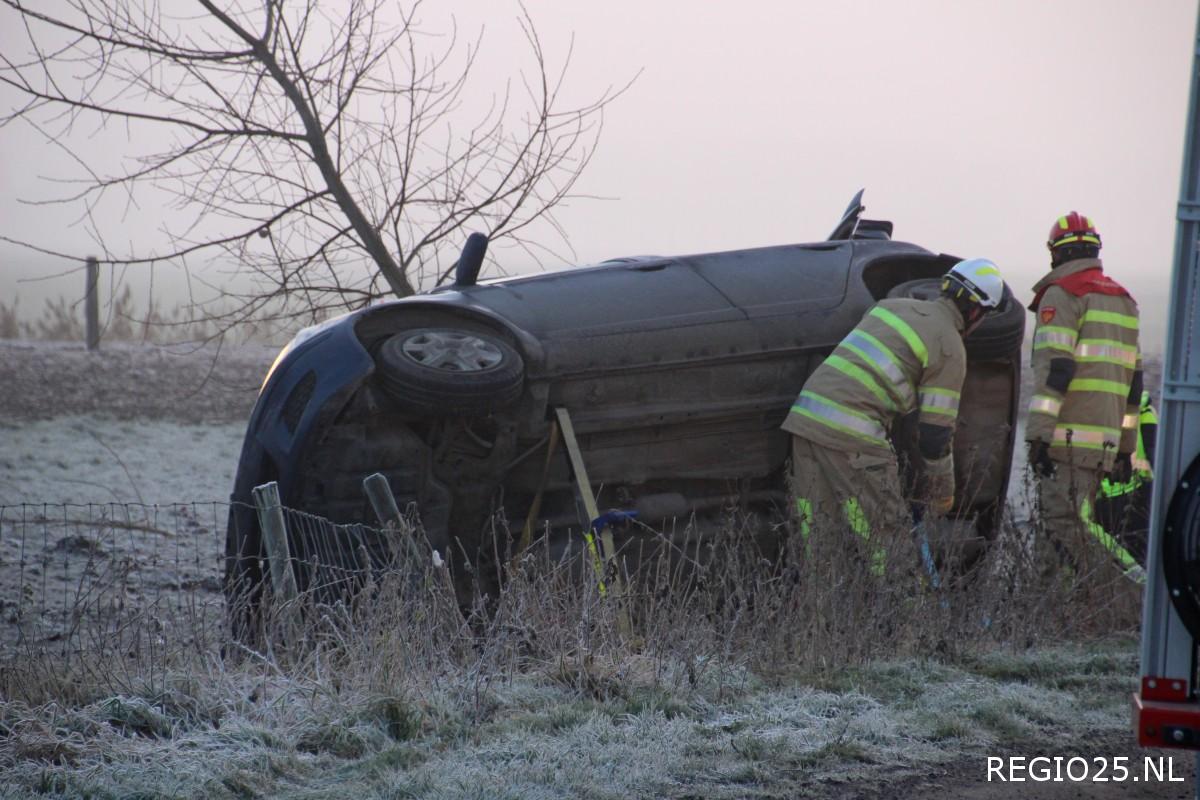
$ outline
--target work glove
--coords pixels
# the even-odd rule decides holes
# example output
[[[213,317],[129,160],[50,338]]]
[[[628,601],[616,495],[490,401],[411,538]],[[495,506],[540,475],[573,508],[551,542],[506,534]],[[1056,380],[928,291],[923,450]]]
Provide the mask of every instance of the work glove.
[[[927,502],[927,508],[929,512],[938,517],[944,516],[950,512],[954,502],[954,495],[930,498]]]
[[[1041,440],[1028,441],[1028,462],[1035,475],[1040,478],[1049,478],[1055,474],[1055,465],[1049,454],[1049,444]]]
[[[1120,484],[1131,482],[1133,474],[1132,458],[1130,453],[1120,453],[1117,457],[1112,468],[1107,476],[1110,482]]]
[[[1135,565],[1124,571],[1123,576],[1137,584],[1141,585],[1145,585],[1146,574],[1144,568],[1139,565]]]
[[[941,459],[926,460],[917,487],[917,497],[922,500],[928,513],[938,517],[943,516],[948,513],[954,502],[955,485],[952,456],[947,456]]]

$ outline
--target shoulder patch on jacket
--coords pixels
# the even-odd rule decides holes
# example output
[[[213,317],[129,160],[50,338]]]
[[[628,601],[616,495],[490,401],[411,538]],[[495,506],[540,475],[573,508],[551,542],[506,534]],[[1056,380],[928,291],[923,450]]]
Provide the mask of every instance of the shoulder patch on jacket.
[[[1039,310],[1039,317],[1042,324],[1048,324],[1053,321],[1056,314],[1056,308],[1053,306],[1045,306]]]

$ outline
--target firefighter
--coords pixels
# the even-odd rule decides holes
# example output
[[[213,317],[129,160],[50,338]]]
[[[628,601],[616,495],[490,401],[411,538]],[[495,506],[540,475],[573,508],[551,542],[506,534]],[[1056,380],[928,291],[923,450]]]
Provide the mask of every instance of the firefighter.
[[[949,512],[955,495],[952,444],[962,386],[967,366],[963,340],[1002,299],[1005,284],[994,262],[978,258],[960,261],[942,277],[941,296],[934,300],[888,299],[877,302],[808,379],[781,427],[792,436],[792,485],[799,528],[806,544],[812,528],[844,523],[865,544],[872,572],[881,573],[886,555],[885,537],[913,527],[908,505],[902,496],[897,457],[888,433],[900,418],[916,413],[920,455],[925,460],[919,500],[928,512],[939,515]]]
[[[1149,514],[1153,475],[1152,466],[1156,443],[1158,419],[1148,391],[1142,391],[1137,421],[1127,418],[1123,422],[1123,427],[1134,422],[1137,426],[1136,451],[1126,464],[1119,457],[1116,469],[1103,478],[1094,505],[1095,523],[1101,526],[1144,570],[1149,524]],[[1118,561],[1126,561],[1118,556]]]
[[[1034,286],[1035,297],[1029,308],[1037,314],[1032,353],[1033,389],[1026,429],[1030,465],[1035,476],[1040,511],[1046,537],[1060,559],[1077,571],[1089,553],[1088,539],[1094,540],[1128,572],[1136,573],[1137,562],[1094,518],[1092,501],[1100,488],[1102,477],[1130,457],[1136,448],[1137,425],[1122,422],[1137,419],[1143,387],[1136,303],[1126,289],[1104,273],[1099,255],[1102,240],[1090,218],[1073,211],[1053,223],[1047,243],[1051,256],[1051,271]]]

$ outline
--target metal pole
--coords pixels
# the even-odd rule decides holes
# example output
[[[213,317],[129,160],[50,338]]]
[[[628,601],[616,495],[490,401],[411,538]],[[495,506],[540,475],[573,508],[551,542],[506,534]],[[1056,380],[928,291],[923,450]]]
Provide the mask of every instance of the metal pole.
[[[98,260],[94,257],[88,257],[86,261],[86,275],[85,296],[86,346],[89,351],[97,350],[100,342],[99,319],[98,283],[99,273]]]
[[[257,509],[271,575],[273,588],[277,598],[286,603],[294,602],[298,593],[294,575],[292,571],[286,526],[277,482],[270,482],[253,489],[253,497]]]

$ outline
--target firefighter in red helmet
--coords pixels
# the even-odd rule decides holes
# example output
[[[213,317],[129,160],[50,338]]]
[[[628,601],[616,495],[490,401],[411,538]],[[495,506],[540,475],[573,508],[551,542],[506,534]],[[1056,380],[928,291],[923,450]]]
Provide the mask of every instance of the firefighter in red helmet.
[[[1039,507],[1045,535],[1061,558],[1078,571],[1091,561],[1097,543],[1106,560],[1113,559],[1123,570],[1136,572],[1137,562],[1094,518],[1093,502],[1105,474],[1127,474],[1137,442],[1137,418],[1143,387],[1137,304],[1126,289],[1104,273],[1099,255],[1102,240],[1091,218],[1074,211],[1058,218],[1051,227],[1047,243],[1051,256],[1051,271],[1034,286],[1035,296],[1030,308],[1036,315],[1032,357],[1034,383],[1026,430],[1030,464],[1037,483]]]

